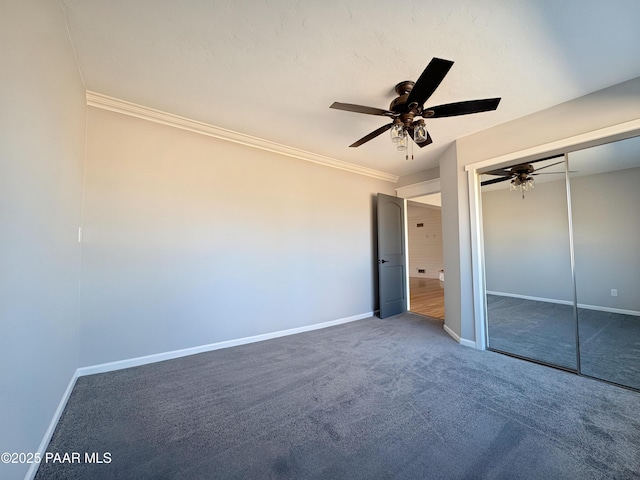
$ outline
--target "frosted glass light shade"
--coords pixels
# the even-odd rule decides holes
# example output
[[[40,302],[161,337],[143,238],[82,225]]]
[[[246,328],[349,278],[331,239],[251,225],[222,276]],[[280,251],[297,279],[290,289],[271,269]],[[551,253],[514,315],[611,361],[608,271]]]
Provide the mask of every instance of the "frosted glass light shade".
[[[397,143],[397,149],[400,151],[404,151],[407,149],[408,143],[408,136],[404,131],[403,134],[401,138]]]
[[[427,134],[426,127],[423,123],[419,123],[414,126],[414,141],[417,143],[421,143],[427,140]]]
[[[393,125],[390,131],[391,139],[394,142],[400,142],[402,138],[404,135],[403,129],[403,125],[398,123]]]

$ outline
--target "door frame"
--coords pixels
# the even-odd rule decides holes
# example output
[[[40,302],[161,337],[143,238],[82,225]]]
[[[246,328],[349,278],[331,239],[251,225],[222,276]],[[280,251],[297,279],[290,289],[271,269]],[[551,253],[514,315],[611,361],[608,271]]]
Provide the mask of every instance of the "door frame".
[[[498,156],[467,165],[464,168],[467,173],[468,195],[470,218],[473,308],[474,313],[476,348],[485,351],[487,343],[487,333],[486,286],[481,208],[480,175],[484,172],[517,162],[521,163],[548,156],[564,154],[605,143],[640,135],[640,119],[599,129],[552,142]]]
[[[405,275],[405,293],[407,300],[407,311],[410,311],[410,283],[408,263],[409,262],[408,227],[407,209],[406,200],[427,195],[441,192],[441,187],[440,178],[438,178],[429,180],[396,188],[396,196],[405,199],[405,213],[404,224],[405,246],[405,250],[407,254],[405,261],[406,262]],[[445,318],[446,316],[446,307],[445,309]]]

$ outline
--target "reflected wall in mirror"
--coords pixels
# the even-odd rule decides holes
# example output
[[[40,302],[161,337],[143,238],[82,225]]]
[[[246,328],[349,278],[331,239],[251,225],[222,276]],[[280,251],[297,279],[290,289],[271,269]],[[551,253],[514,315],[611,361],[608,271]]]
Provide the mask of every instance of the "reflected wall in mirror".
[[[487,296],[487,342],[490,349],[515,355],[577,371],[576,326],[570,250],[565,161],[563,156],[514,165],[490,171],[481,176],[482,212],[485,272]]]
[[[569,153],[568,162],[573,173],[569,174],[574,238],[575,272],[578,309],[581,373],[640,390],[640,215],[638,211],[640,204],[640,136],[587,149]]]

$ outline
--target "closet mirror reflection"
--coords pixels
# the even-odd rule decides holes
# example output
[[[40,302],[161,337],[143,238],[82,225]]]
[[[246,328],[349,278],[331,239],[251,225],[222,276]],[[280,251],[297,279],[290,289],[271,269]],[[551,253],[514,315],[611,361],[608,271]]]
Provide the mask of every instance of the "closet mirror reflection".
[[[640,136],[573,152],[568,154],[572,215],[581,373],[640,390],[640,212]]]
[[[557,157],[516,164],[493,170],[481,176],[482,211],[486,289],[488,348],[494,350],[575,371],[577,370],[576,325],[570,247],[566,179],[565,156]]]
[[[486,291],[487,343],[489,349],[556,366],[640,391],[640,213],[640,136],[567,153],[557,157],[518,163],[484,172],[481,177],[482,219]]]

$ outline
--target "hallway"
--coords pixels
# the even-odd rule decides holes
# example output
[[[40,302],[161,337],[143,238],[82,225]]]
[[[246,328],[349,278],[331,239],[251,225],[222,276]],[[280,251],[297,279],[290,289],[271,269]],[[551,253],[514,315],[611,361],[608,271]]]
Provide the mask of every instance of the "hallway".
[[[444,283],[437,279],[410,277],[410,311],[416,313],[434,318],[439,319],[444,321]]]

